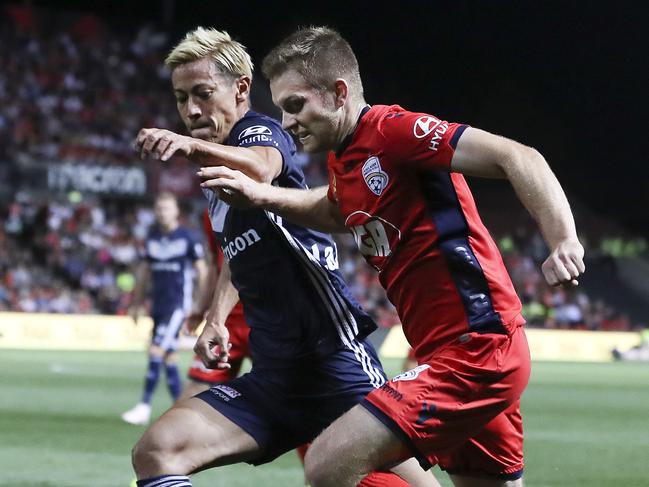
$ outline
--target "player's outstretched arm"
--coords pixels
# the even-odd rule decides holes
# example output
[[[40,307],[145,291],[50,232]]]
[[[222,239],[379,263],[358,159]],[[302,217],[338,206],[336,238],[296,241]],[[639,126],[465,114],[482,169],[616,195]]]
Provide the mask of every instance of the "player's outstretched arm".
[[[468,128],[460,138],[451,163],[451,170],[473,176],[497,178],[505,178],[509,180],[521,201],[536,221],[550,249],[550,255],[543,264],[542,269],[547,282],[552,285],[565,284],[578,285],[578,278],[586,269],[583,261],[584,250],[578,239],[573,216],[568,201],[562,188],[543,156],[536,150],[513,141],[475,128]]]
[[[243,207],[262,207],[296,224],[329,233],[346,231],[338,206],[327,197],[327,186],[310,189],[298,189],[278,187],[265,183],[258,183],[239,171],[232,170],[226,167],[202,167],[197,174],[205,181],[200,185],[204,188],[210,188],[219,192],[219,197],[232,206]]]
[[[228,264],[224,261],[217,280],[211,306],[206,318],[206,324],[194,348],[195,353],[200,356],[206,366],[212,368],[231,368],[228,362],[230,345],[229,340],[229,332],[225,324],[228,316],[238,301],[238,293],[231,282],[230,272]]]
[[[192,161],[203,166],[212,166],[221,165],[241,171],[253,179],[263,182],[271,182],[278,176],[282,168],[282,155],[276,148],[263,146],[241,147],[228,146],[178,134],[165,129],[153,128],[143,128],[139,132],[135,142],[135,148],[143,159],[147,157],[166,161],[175,154],[183,155]]]

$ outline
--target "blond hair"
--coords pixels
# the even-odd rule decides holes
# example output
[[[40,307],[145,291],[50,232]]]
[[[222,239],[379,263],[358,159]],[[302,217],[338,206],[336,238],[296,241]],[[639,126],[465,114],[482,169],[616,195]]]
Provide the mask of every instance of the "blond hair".
[[[189,33],[172,49],[165,60],[165,65],[172,70],[181,65],[207,57],[211,59],[221,74],[237,77],[244,75],[252,78],[253,64],[251,58],[242,44],[233,40],[227,32],[211,28],[199,27]]]

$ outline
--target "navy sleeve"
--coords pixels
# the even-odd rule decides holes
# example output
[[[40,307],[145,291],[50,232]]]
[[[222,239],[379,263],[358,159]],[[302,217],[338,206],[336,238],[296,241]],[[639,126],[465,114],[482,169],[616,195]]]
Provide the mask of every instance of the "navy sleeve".
[[[242,119],[234,126],[229,138],[230,145],[242,147],[251,147],[256,146],[273,147],[280,151],[283,161],[281,174],[285,173],[289,164],[295,154],[296,150],[294,143],[278,123],[268,117],[258,116],[250,116]]]

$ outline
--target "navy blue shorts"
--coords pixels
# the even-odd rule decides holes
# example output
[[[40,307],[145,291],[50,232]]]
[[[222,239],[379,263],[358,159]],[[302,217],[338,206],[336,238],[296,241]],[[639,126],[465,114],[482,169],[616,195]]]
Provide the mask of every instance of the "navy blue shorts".
[[[251,372],[226,383],[218,384],[196,396],[209,404],[253,437],[261,449],[261,455],[248,463],[255,465],[267,463],[288,451],[311,441],[332,422],[361,401],[369,392],[382,385],[386,379],[375,351],[369,341],[353,342],[351,348],[342,349],[316,362],[303,361],[285,369],[271,369],[254,366]]]
[[[155,313],[153,316],[154,325],[152,333],[152,343],[167,352],[172,352],[177,349],[178,341],[178,337],[185,318],[185,312],[181,307],[164,313]]]

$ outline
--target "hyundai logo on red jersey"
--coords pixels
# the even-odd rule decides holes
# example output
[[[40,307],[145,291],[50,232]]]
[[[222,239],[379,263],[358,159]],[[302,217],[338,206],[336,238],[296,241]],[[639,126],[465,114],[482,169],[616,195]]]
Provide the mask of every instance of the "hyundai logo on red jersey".
[[[432,116],[422,116],[417,119],[414,124],[413,128],[413,132],[416,138],[424,138],[436,129],[441,122],[442,121]]]

